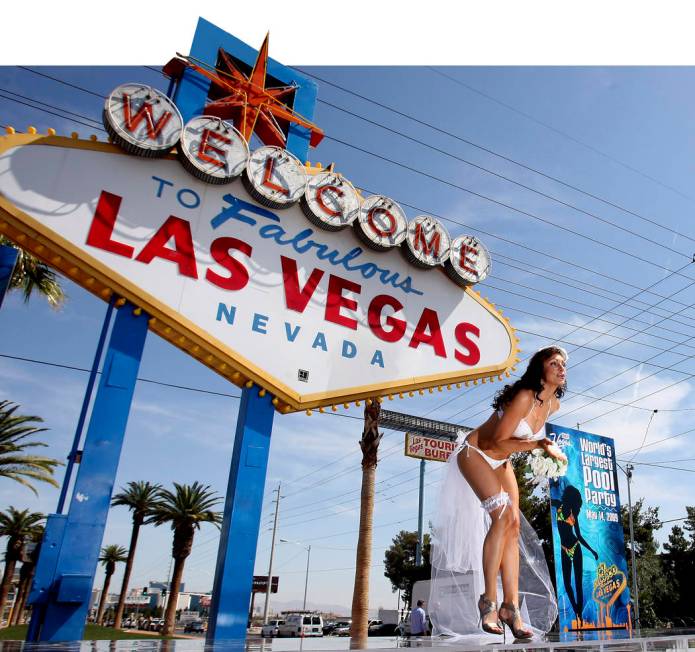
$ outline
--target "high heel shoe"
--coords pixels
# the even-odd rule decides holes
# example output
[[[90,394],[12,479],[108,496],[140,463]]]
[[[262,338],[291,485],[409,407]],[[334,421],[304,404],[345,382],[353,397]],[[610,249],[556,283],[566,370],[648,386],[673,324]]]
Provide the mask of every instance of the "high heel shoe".
[[[524,628],[520,612],[518,607],[512,603],[502,602],[498,614],[499,620],[511,630],[514,639],[519,640],[530,640],[533,636],[533,632],[529,629]],[[501,610],[505,610],[511,614],[506,618],[501,615]],[[521,625],[518,629],[516,626],[517,618]]]
[[[499,617],[497,603],[489,599],[484,594],[480,596],[478,603],[478,607],[480,614],[479,624],[484,632],[499,635],[503,635],[504,631],[502,625],[499,621]],[[492,623],[487,622],[483,622],[483,618],[492,613],[497,614],[497,621]]]

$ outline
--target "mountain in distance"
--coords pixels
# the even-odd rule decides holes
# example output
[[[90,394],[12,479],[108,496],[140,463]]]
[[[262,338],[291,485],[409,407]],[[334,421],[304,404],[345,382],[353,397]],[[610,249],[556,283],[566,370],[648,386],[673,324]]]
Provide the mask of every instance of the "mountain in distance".
[[[322,613],[330,613],[350,619],[351,608],[343,605],[324,603],[307,602],[306,610],[311,611],[318,611]],[[270,609],[274,614],[283,611],[301,610],[303,606],[303,600],[293,600],[285,601],[271,600]],[[254,609],[256,613],[262,614],[263,610],[263,600],[264,596],[258,595]],[[376,618],[378,611],[377,609],[369,609],[369,618]]]

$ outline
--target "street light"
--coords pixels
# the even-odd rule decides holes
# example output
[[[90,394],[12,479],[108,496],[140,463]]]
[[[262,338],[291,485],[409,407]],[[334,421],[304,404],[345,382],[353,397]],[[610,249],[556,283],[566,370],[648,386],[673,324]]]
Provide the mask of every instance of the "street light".
[[[634,527],[633,520],[633,514],[631,498],[631,481],[634,468],[633,464],[627,463],[624,469],[619,463],[618,467],[625,475],[627,480],[628,500],[629,529],[632,573],[632,581],[635,603],[635,621],[636,629],[640,630],[639,595],[639,591],[637,579],[637,573],[635,553]]]
[[[306,546],[303,543],[299,542],[282,539],[278,540],[282,543],[288,543],[301,546],[307,550],[307,561],[305,579],[305,585],[303,605],[303,610],[306,610],[307,595],[308,585],[309,571],[310,559],[311,545]]]

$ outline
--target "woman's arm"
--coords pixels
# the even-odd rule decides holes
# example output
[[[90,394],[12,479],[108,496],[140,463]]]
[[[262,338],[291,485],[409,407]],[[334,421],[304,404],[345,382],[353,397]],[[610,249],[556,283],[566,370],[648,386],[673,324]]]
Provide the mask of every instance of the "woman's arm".
[[[574,528],[577,539],[580,543],[582,545],[590,551],[594,556],[597,561],[598,559],[598,554],[588,543],[581,534],[580,529],[578,516]]]

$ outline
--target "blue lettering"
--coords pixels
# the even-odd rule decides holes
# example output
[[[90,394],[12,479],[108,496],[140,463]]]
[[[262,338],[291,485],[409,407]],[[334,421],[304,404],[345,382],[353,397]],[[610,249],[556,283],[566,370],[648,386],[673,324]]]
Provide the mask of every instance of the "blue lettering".
[[[263,334],[267,334],[266,328],[269,317],[255,312],[252,324],[252,330],[259,333]]]
[[[355,344],[347,340],[343,340],[342,353],[342,357],[350,359],[355,357],[357,353],[357,348]]]
[[[229,306],[229,309],[224,303],[219,303],[217,312],[216,321],[222,321],[222,317],[224,317],[228,324],[232,325],[234,322],[236,310],[236,306]]]
[[[377,364],[382,368],[384,368],[384,364],[382,352],[380,350],[376,350],[373,356],[370,364],[373,365]]]
[[[272,240],[280,246],[289,246],[299,254],[305,254],[313,248],[318,259],[328,261],[336,267],[340,267],[349,272],[356,272],[366,279],[378,276],[383,284],[401,290],[407,294],[423,295],[423,292],[414,288],[412,278],[408,276],[402,279],[399,273],[386,269],[382,269],[373,263],[350,264],[364,254],[364,248],[355,247],[341,256],[340,252],[310,238],[315,232],[312,228],[303,229],[291,237],[280,224],[280,218],[273,212],[240,199],[229,193],[222,198],[229,205],[211,220],[212,227],[217,228],[231,218],[254,227],[257,223],[256,218],[240,213],[246,211],[273,220],[276,224],[265,225],[259,228],[258,232],[261,238]]]
[[[291,325],[287,322],[285,322],[286,337],[289,342],[294,342],[300,330],[301,326],[295,326],[293,331]]]
[[[201,201],[200,197],[194,190],[184,188],[179,190],[176,196],[179,203],[184,207],[190,209],[194,209],[199,206]],[[192,195],[192,203],[187,203],[182,199],[186,195]]]
[[[312,345],[312,348],[320,348],[325,351],[327,351],[327,346],[325,336],[322,332],[318,332],[316,336]]]
[[[211,221],[211,226],[215,229],[219,227],[231,218],[253,226],[256,224],[256,220],[251,217],[240,214],[244,210],[272,220],[276,222],[280,222],[280,218],[270,211],[264,208],[255,205],[238,198],[229,193],[223,196],[223,200],[230,205],[222,210]]]
[[[164,186],[174,186],[173,182],[171,182],[153,175],[152,179],[159,182],[159,185],[156,194],[156,198],[161,198],[162,193]]]

